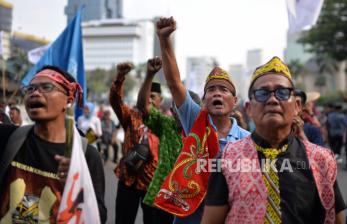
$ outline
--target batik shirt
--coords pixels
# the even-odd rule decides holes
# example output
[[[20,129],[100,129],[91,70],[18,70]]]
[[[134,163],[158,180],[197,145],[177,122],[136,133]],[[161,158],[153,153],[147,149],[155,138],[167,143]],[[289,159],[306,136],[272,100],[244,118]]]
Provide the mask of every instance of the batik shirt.
[[[117,116],[119,121],[123,128],[125,133],[123,146],[122,150],[123,156],[120,161],[115,170],[115,174],[125,185],[130,187],[134,187],[139,190],[146,190],[152,178],[157,165],[154,160],[149,161],[144,167],[143,172],[137,174],[133,173],[129,173],[125,165],[124,161],[125,157],[129,152],[134,145],[139,142],[143,129],[139,128],[143,125],[142,117],[141,113],[137,109],[133,109],[123,102],[124,97],[124,93],[123,86],[124,80],[117,79],[112,85],[110,92],[110,96],[109,100],[112,107]]]
[[[278,171],[280,190],[282,223],[323,223],[325,218],[325,211],[320,199],[319,194],[312,171],[311,170],[304,143],[298,138],[290,135],[287,140],[286,138],[280,145],[280,147],[288,143],[288,150],[278,156],[276,161],[275,166]],[[229,192],[228,185],[228,181],[222,172],[214,172],[210,175],[208,190],[206,198],[206,204],[210,206],[220,206],[229,204],[228,199]],[[336,180],[333,187],[335,199],[335,208],[336,214],[345,209],[345,204]],[[252,135],[252,140],[258,145],[264,148],[271,148],[271,144],[258,135],[254,133]],[[262,159],[266,159],[262,153],[258,152],[259,163],[262,164]],[[290,169],[283,169],[280,167],[290,167]],[[290,163],[286,163],[285,161],[290,161]]]
[[[149,205],[153,205],[154,200],[165,178],[171,171],[179,154],[182,147],[182,140],[180,128],[178,127],[174,118],[169,116],[165,116],[156,109],[152,107],[150,110],[148,117],[144,120],[145,124],[159,137],[160,141],[159,149],[158,166],[154,174],[152,181],[149,186],[147,193],[144,199],[144,203]]]

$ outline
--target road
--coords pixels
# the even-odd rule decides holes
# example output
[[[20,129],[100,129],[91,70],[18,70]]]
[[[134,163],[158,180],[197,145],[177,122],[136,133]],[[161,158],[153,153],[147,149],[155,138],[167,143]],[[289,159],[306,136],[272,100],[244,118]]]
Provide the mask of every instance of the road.
[[[108,212],[107,215],[108,215],[107,224],[114,224],[115,222],[115,203],[117,188],[117,180],[113,171],[115,167],[115,164],[109,161],[105,164],[104,169],[106,182],[105,201]],[[140,207],[139,208],[138,213],[137,215],[135,224],[142,224],[142,211]]]

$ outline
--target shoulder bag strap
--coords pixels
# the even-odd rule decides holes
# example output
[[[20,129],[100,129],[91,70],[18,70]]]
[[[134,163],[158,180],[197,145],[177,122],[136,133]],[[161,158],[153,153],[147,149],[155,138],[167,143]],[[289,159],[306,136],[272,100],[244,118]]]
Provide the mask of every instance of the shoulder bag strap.
[[[11,135],[9,138],[5,147],[3,156],[0,159],[0,183],[2,183],[5,174],[9,165],[12,161],[16,155],[26,139],[29,132],[33,127],[35,125],[26,125],[16,129]]]

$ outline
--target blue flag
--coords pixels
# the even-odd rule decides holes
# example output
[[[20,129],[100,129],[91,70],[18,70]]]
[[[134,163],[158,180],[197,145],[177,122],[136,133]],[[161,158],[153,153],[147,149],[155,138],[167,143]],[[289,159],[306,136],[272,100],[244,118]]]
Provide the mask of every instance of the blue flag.
[[[81,9],[79,9],[75,17],[68,25],[65,29],[52,44],[39,61],[31,68],[22,81],[22,85],[28,85],[32,78],[37,72],[40,69],[45,65],[51,65],[56,66],[66,71],[72,75],[77,81],[81,86],[83,90],[83,102],[86,102],[87,89],[84,70],[83,51],[82,41],[81,18]],[[78,108],[76,105],[75,116],[76,118],[80,116],[83,112],[82,108]]]

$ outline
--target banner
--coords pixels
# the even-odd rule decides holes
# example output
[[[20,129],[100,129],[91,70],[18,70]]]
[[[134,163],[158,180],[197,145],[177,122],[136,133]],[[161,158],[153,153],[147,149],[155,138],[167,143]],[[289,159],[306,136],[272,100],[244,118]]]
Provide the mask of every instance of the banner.
[[[69,170],[58,214],[57,223],[62,224],[81,224],[100,224],[100,219],[97,201],[92,182],[88,166],[87,165],[82,147],[82,140],[75,126],[74,127],[73,140],[71,161]]]
[[[35,64],[39,61],[48,49],[50,48],[51,44],[46,44],[48,45],[41,46],[37,48],[33,49],[28,52],[28,59],[30,63]]]
[[[288,14],[289,26],[289,33],[292,34],[299,32],[305,28],[305,27],[314,25],[316,22],[319,16],[324,0],[286,0]]]
[[[154,202],[155,206],[167,212],[179,217],[185,217],[193,214],[199,207],[205,198],[207,192],[208,182],[210,172],[203,171],[199,170],[200,164],[208,164],[209,159],[214,159],[219,150],[218,139],[217,133],[214,130],[209,121],[208,115],[207,111],[202,110],[199,114],[188,136],[184,139],[182,149],[175,163],[174,167],[162,184],[160,189],[157,194]]]
[[[65,29],[53,43],[50,47],[44,54],[38,62],[31,68],[22,81],[22,85],[28,85],[32,78],[36,73],[40,69],[45,65],[51,65],[56,66],[66,71],[72,75],[82,87],[84,93],[84,97],[83,101],[86,102],[87,90],[86,82],[85,77],[83,55],[82,37],[81,22],[81,9],[79,9],[75,17],[68,25]],[[76,118],[83,114],[83,110],[77,107],[76,106],[75,117]]]

